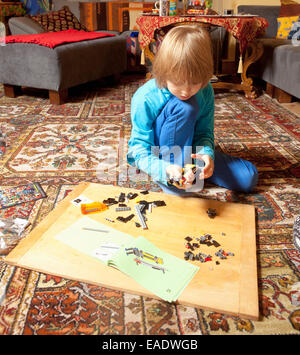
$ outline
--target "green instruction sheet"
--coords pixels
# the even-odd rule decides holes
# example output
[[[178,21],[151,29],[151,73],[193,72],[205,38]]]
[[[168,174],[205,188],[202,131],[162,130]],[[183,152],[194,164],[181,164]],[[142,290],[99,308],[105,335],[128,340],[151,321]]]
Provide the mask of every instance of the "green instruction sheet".
[[[73,224],[55,236],[56,239],[83,253],[95,258],[109,266],[116,268],[131,277],[144,287],[156,295],[167,301],[171,302],[176,301],[180,294],[198,271],[198,267],[163,251],[143,237],[136,238],[94,220],[86,216],[79,219]]]
[[[135,238],[130,235],[126,234],[99,222],[98,222],[87,216],[83,216],[70,226],[54,237],[58,240],[81,252],[97,259],[107,264],[117,250],[118,251],[121,246],[125,246],[129,242]]]
[[[117,268],[134,279],[140,284],[147,289],[163,299],[170,302],[176,301],[184,289],[200,268],[170,254],[164,252],[142,236],[136,239],[128,242],[125,247],[120,248],[114,255],[112,259],[108,264]]]

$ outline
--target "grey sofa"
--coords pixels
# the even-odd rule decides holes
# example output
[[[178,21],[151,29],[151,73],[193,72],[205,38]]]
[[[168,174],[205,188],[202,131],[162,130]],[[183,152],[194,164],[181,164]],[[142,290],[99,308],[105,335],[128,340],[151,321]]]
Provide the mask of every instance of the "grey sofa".
[[[267,83],[267,91],[272,97],[276,97],[281,102],[287,102],[291,101],[292,97],[300,98],[300,46],[295,44],[290,40],[280,39],[276,39],[277,29],[277,19],[279,15],[280,6],[251,6],[241,5],[237,8],[239,13],[249,13],[258,15],[267,19],[269,23],[265,36],[260,39],[264,47],[264,52],[259,61],[249,68],[249,72],[253,73]]]
[[[116,77],[122,72],[126,70],[127,64],[126,37],[122,36],[117,32],[115,32],[116,36],[59,45],[53,49],[35,44],[21,43],[6,44],[5,46],[0,46],[0,83],[4,83],[4,91],[6,96],[15,97],[22,86],[49,90],[50,103],[57,104],[62,104],[67,100],[69,88],[91,81],[106,77],[112,76]],[[18,17],[9,19],[9,27],[12,35],[27,34],[32,34],[45,32],[39,25],[33,22],[30,18],[22,17]]]

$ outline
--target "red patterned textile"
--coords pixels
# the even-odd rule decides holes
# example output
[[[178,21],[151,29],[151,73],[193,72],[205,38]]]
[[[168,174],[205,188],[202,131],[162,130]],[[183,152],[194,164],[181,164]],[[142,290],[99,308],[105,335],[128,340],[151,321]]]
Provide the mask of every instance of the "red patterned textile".
[[[49,32],[36,34],[22,35],[13,35],[5,37],[5,43],[32,43],[53,48],[61,44],[75,42],[94,39],[99,38],[111,36],[115,36],[115,34],[106,33],[98,32],[90,32],[80,31],[72,29],[68,29],[70,30],[55,32]]]
[[[155,30],[172,24],[183,22],[201,22],[223,27],[239,41],[240,52],[243,53],[249,43],[256,38],[264,35],[266,27],[268,26],[268,21],[264,18],[253,16],[232,16],[228,17],[216,16],[166,16],[166,17],[142,15],[136,21],[139,28],[139,40],[141,48],[143,49],[147,47],[153,38]]]

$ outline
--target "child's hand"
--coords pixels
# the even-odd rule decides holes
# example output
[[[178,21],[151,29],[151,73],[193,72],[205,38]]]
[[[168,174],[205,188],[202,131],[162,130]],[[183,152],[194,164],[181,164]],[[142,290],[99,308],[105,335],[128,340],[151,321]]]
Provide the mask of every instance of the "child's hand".
[[[169,176],[170,181],[172,178],[173,182],[172,184],[179,189],[184,189],[189,188],[193,181],[194,181],[195,177],[194,173],[192,171],[188,172],[189,173],[185,175],[185,183],[181,185],[178,183],[182,178],[182,167],[178,165],[172,164],[168,166],[166,170],[168,176]]]
[[[208,155],[204,154],[191,154],[191,156],[193,159],[197,159],[202,160],[205,164],[205,165],[200,174],[200,179],[205,179],[210,177],[213,175],[214,167],[214,162],[212,158]]]

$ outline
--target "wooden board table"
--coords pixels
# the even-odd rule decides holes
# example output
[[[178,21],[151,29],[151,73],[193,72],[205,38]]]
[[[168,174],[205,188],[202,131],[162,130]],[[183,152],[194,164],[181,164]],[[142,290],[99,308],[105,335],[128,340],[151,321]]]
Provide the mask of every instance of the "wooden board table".
[[[107,221],[104,217],[115,219],[121,212],[115,212],[115,205],[102,213],[89,215],[95,220],[136,237],[142,235],[159,248],[182,259],[185,251],[186,236],[199,237],[204,234],[209,233],[221,246],[217,248],[213,246],[201,245],[197,252],[213,255],[213,260],[202,263],[198,261],[188,261],[196,264],[200,269],[178,298],[177,303],[186,305],[239,316],[255,320],[259,318],[258,302],[255,221],[255,208],[250,205],[234,203],[229,203],[199,198],[182,198],[161,193],[150,192],[146,195],[140,194],[138,190],[91,183],[81,183],[25,238],[18,245],[5,259],[8,264],[85,282],[144,296],[158,298],[141,286],[137,282],[118,270],[107,266],[95,259],[78,251],[55,239],[56,235],[71,225],[82,216],[79,207],[74,206],[70,201],[82,194],[92,200],[101,202],[109,197],[118,197],[121,192],[137,192],[140,199],[149,201],[162,200],[166,201],[166,206],[153,208],[147,219],[148,230],[137,228],[134,222],[137,217],[126,223],[118,221],[114,223]],[[234,256],[229,257],[225,260],[220,260],[215,254],[219,248],[232,252]],[[208,208],[216,208],[217,216],[213,219],[209,218],[206,212]],[[132,211],[122,212],[123,217],[135,212],[134,207]],[[133,199],[128,204],[133,207],[135,203]],[[220,264],[215,264],[218,259]]]

